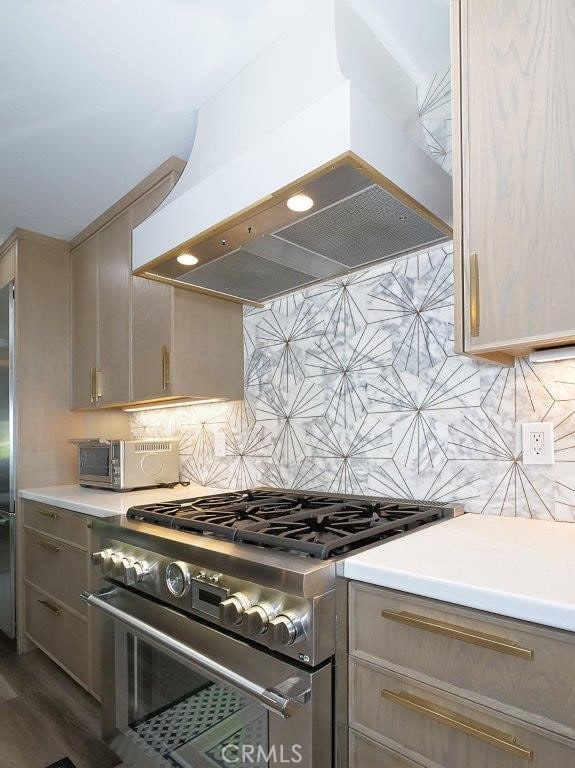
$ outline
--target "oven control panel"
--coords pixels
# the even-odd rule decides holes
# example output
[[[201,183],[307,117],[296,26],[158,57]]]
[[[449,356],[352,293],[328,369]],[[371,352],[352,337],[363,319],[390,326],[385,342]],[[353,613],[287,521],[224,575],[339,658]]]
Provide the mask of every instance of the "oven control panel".
[[[332,616],[334,595],[330,592],[314,599],[291,595],[188,563],[171,560],[156,553],[140,550],[123,543],[112,542],[109,547],[93,554],[93,563],[99,567],[103,576],[156,598],[253,641],[297,659],[306,664],[315,664],[334,654],[335,628],[321,627],[321,643],[314,641],[313,626],[322,626],[322,617],[329,622]]]

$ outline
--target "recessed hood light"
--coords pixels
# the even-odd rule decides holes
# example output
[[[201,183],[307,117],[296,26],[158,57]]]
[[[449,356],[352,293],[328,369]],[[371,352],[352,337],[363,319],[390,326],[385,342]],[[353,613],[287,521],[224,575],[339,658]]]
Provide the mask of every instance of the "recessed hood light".
[[[198,258],[193,255],[188,253],[184,253],[177,257],[177,262],[185,266],[195,266],[198,262]]]
[[[307,195],[303,194],[297,194],[287,199],[287,207],[291,210],[295,212],[304,212],[311,209],[313,207],[314,203],[313,199]]]

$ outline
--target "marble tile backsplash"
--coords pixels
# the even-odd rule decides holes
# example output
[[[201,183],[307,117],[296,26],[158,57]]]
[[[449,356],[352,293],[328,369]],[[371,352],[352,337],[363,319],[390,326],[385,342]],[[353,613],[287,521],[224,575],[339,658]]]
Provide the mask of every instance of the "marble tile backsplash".
[[[260,485],[460,502],[471,512],[575,522],[575,361],[534,365],[522,358],[510,369],[469,359],[453,353],[453,262],[451,245],[396,260],[286,297],[263,307],[245,309],[245,400],[133,413],[131,422],[133,436],[180,436],[183,476],[197,483],[227,488]],[[531,467],[522,465],[520,423],[527,421],[553,421],[555,428],[555,466]],[[220,458],[214,455],[214,434],[221,431],[226,434],[227,456]]]

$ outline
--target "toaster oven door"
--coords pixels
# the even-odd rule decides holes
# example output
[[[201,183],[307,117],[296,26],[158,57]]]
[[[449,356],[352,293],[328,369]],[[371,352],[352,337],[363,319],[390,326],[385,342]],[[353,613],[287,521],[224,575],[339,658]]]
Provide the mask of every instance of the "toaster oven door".
[[[112,458],[113,444],[96,441],[91,442],[78,442],[79,483],[93,486],[104,487],[112,487],[113,481],[113,463]]]

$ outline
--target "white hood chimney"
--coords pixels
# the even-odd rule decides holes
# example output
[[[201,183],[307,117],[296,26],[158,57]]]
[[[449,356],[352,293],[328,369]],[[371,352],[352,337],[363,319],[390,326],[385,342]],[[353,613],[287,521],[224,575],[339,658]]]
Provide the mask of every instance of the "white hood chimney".
[[[181,178],[162,206],[133,231],[133,270],[139,274],[171,280],[177,284],[257,302],[450,237],[452,195],[451,178],[408,136],[407,129],[417,110],[415,85],[346,0],[318,0],[314,7],[200,108],[194,147]],[[287,197],[304,191],[315,203],[310,211],[295,213],[286,207]],[[184,252],[199,259],[193,269],[175,261]]]

